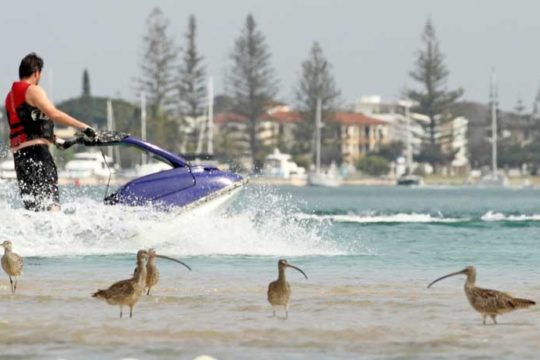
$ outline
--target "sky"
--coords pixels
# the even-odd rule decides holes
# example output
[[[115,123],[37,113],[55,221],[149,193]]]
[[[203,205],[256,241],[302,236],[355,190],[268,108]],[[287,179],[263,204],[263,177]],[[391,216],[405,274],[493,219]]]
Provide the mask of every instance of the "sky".
[[[0,16],[0,33],[2,37],[2,55],[0,59],[0,91],[6,93],[17,76],[19,61],[29,52],[35,51],[45,59],[45,70],[42,85],[56,102],[80,95],[83,69],[88,68],[93,94],[135,100],[134,79],[138,76],[146,18],[155,6],[159,6],[170,20],[170,34],[182,45],[190,13],[196,16],[199,31],[198,46],[215,83],[216,92],[220,93],[235,38],[239,35],[248,13],[252,13],[267,42],[272,55],[272,63],[280,82],[279,100],[292,103],[293,89],[300,76],[301,63],[305,60],[314,41],[321,44],[346,103],[351,104],[363,96],[378,95],[387,100],[398,99],[403,88],[418,86],[407,74],[413,69],[416,53],[421,47],[421,33],[428,17],[433,21],[450,74],[447,89],[462,87],[465,91],[464,100],[488,102],[490,70],[496,68],[501,108],[512,110],[520,97],[529,111],[540,84],[540,2],[533,0],[504,1],[500,0],[371,0],[170,0],[143,1],[139,0],[50,0],[27,0],[23,1],[3,1]]]

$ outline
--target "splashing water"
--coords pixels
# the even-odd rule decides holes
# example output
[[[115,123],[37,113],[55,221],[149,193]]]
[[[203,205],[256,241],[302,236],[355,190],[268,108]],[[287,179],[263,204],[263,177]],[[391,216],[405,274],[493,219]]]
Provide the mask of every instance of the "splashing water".
[[[16,249],[28,256],[97,255],[131,253],[140,248],[156,247],[163,252],[178,255],[228,255],[285,256],[342,255],[350,253],[351,245],[341,246],[333,239],[326,223],[315,224],[297,219],[292,215],[299,211],[291,204],[290,196],[278,194],[264,187],[248,187],[232,209],[224,213],[216,213],[204,216],[190,213],[161,212],[151,208],[138,208],[122,206],[107,206],[94,198],[101,196],[101,189],[95,188],[92,196],[80,197],[80,193],[65,196],[62,213],[34,213],[15,207],[14,185],[4,199],[0,199],[0,239],[12,239],[16,244]]]

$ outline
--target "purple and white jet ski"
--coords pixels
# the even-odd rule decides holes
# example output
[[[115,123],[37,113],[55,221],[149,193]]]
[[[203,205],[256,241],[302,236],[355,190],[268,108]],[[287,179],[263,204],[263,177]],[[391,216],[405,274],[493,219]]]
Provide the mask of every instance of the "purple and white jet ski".
[[[209,210],[221,207],[231,201],[247,181],[240,175],[230,172],[223,171],[214,166],[204,165],[190,165],[184,158],[128,134],[111,131],[97,131],[97,138],[90,140],[86,138],[76,138],[74,142],[83,143],[87,146],[112,146],[125,145],[134,147],[151,154],[152,157],[162,161],[171,166],[172,168],[136,178],[119,187],[116,191],[105,198],[105,203],[112,205],[119,204],[133,206],[151,206],[163,209],[177,209],[186,210],[203,207]]]

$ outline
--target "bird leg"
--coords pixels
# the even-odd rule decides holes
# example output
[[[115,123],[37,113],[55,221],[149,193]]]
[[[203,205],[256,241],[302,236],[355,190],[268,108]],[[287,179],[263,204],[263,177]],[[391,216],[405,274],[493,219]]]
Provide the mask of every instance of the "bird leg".
[[[11,291],[12,294],[14,294],[13,280],[12,280],[11,276],[9,276]]]
[[[286,313],[285,318],[286,319],[288,319],[288,305],[285,305],[285,315]]]
[[[490,315],[490,316],[492,319],[494,324],[497,324],[496,317],[496,315]]]
[[[133,312],[133,305],[130,305],[130,318],[132,318]]]
[[[123,307],[124,306],[120,305],[120,318],[122,318],[122,317],[123,313],[122,315],[123,311]]]
[[[149,287],[146,294],[147,296],[150,295],[150,289],[152,288]]]
[[[15,294],[17,287],[18,281],[17,277],[14,282],[13,289],[13,294]]]
[[[486,325],[486,319],[487,315],[482,315],[483,319],[483,325]]]

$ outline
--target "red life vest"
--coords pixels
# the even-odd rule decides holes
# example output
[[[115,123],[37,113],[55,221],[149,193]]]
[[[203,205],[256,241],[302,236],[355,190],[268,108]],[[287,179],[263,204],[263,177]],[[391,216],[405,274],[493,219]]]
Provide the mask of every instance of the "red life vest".
[[[7,95],[5,103],[5,107],[10,130],[10,146],[13,148],[27,141],[35,139],[42,138],[53,140],[54,136],[54,124],[46,115],[37,108],[27,104],[25,98],[26,92],[31,84],[23,81],[13,83],[11,91]]]

